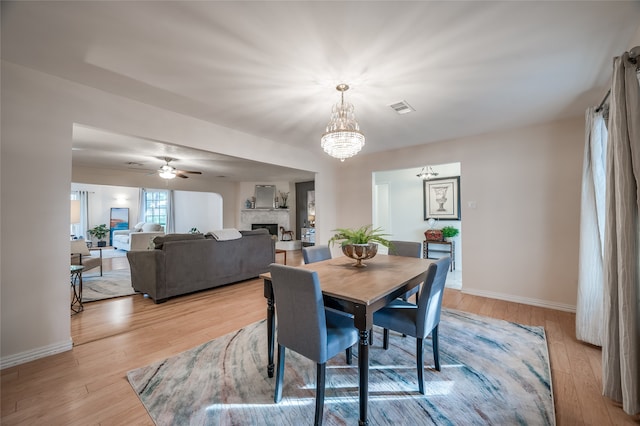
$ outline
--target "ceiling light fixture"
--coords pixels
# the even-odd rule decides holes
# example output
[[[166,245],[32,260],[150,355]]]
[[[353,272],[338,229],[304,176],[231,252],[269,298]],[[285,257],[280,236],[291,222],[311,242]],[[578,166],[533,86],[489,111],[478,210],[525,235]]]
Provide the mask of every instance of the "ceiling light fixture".
[[[352,104],[344,102],[344,92],[350,88],[347,84],[339,84],[335,89],[341,92],[341,101],[333,106],[330,120],[324,133],[321,138],[321,145],[324,151],[331,156],[339,159],[342,161],[357,154],[365,144],[365,136],[360,130],[359,126],[355,118],[354,107]]]
[[[434,177],[438,176],[439,173],[434,172],[431,166],[426,166],[421,169],[421,170],[419,174],[417,174],[417,177],[422,179],[423,180],[429,180]]]
[[[159,176],[165,179],[173,179],[176,177],[176,173],[175,168],[167,164],[165,164],[158,170]]]

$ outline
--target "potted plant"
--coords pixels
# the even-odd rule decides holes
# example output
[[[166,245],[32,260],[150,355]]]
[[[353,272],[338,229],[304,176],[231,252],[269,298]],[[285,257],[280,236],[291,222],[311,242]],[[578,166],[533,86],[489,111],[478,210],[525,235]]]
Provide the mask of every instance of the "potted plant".
[[[459,230],[456,228],[452,226],[446,226],[442,228],[442,236],[446,239],[444,240],[448,241],[459,234]]]
[[[89,234],[97,238],[98,240],[97,246],[100,247],[105,247],[107,242],[103,240],[110,231],[109,228],[107,228],[106,224],[101,224],[89,230],[88,229]]]
[[[333,246],[336,241],[342,240],[341,245],[343,253],[348,257],[358,261],[354,266],[359,267],[364,266],[362,260],[373,258],[377,253],[378,243],[388,248],[391,242],[385,238],[388,234],[383,233],[382,228],[375,228],[371,225],[366,225],[357,229],[341,228],[332,231],[337,233],[329,240],[329,245]]]

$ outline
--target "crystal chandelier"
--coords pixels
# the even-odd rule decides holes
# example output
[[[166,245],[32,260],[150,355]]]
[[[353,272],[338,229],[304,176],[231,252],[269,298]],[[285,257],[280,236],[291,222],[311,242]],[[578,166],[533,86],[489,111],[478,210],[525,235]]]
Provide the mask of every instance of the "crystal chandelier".
[[[348,102],[344,102],[344,92],[348,90],[349,86],[345,84],[339,84],[335,89],[341,92],[341,101],[333,106],[330,120],[324,133],[321,138],[321,146],[326,153],[342,161],[357,154],[365,144],[365,136],[360,130],[354,114],[354,106]]]
[[[431,166],[425,166],[425,168],[424,166],[418,175],[417,173],[417,177],[422,179],[425,180],[429,180],[434,177],[438,176],[438,173],[434,172]]]

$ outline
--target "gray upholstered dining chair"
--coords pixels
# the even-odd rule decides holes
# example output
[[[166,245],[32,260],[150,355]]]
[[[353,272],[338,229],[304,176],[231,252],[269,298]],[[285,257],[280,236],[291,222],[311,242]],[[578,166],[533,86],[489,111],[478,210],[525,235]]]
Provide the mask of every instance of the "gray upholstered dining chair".
[[[314,246],[303,247],[302,251],[303,255],[304,263],[307,264],[313,263],[329,259],[331,259],[331,253],[329,247],[326,245],[318,245]]]
[[[395,241],[391,240],[388,254],[391,255],[419,258],[422,258],[422,242]],[[421,286],[416,286],[411,290],[404,294],[402,297],[403,300],[407,301],[409,297],[417,293]]]
[[[278,403],[282,397],[285,356],[285,347],[290,349],[317,363],[315,421],[315,425],[322,425],[325,387],[326,362],[342,351],[346,350],[347,363],[351,365],[351,347],[358,342],[358,331],[354,326],[352,318],[331,310],[325,310],[323,299],[317,272],[271,263],[270,270],[276,308],[278,355],[274,401]]]
[[[417,305],[399,299],[395,300],[385,307],[374,313],[373,323],[384,328],[383,347],[387,350],[389,341],[389,329],[411,336],[416,337],[416,351],[419,392],[424,395],[424,375],[423,342],[431,333],[434,361],[436,370],[440,371],[438,340],[438,332],[444,288],[451,260],[450,257],[444,257],[429,266],[425,274],[421,290],[418,295]]]

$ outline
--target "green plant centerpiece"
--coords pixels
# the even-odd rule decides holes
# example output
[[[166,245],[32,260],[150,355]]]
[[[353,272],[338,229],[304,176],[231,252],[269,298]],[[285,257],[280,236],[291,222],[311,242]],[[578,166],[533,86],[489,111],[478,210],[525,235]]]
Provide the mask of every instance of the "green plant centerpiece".
[[[101,224],[97,226],[96,226],[88,231],[89,234],[98,239],[98,243],[97,246],[100,247],[105,247],[107,243],[103,240],[110,231],[106,224]]]
[[[340,241],[342,250],[345,255],[357,261],[354,266],[359,267],[367,266],[361,261],[372,258],[377,254],[378,244],[389,247],[391,242],[384,237],[389,235],[384,233],[381,228],[375,228],[370,224],[361,227],[357,229],[341,228],[332,231],[336,233],[329,241],[329,245],[333,246],[335,242]]]
[[[442,234],[445,239],[452,238],[458,235],[460,231],[456,228],[452,226],[446,226],[442,228]]]

